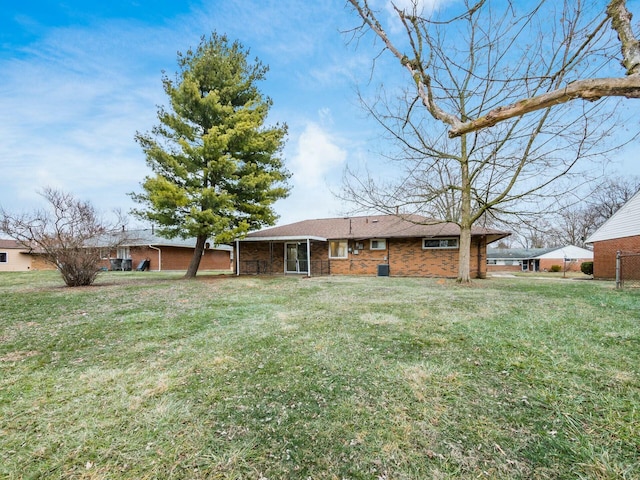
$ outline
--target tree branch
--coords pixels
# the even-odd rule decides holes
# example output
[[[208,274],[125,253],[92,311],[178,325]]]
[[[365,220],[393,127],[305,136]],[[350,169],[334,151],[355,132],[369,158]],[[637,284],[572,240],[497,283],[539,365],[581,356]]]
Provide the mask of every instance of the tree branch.
[[[640,74],[620,78],[610,78],[590,79],[575,81],[562,88],[531,98],[522,100],[510,105],[496,108],[480,118],[462,123],[458,126],[453,126],[449,131],[449,137],[452,138],[495,125],[499,122],[576,99],[595,101],[603,97],[618,96],[629,98],[640,98]]]
[[[365,0],[362,6],[358,0],[348,0],[350,4],[354,7],[364,22],[383,42],[388,50],[399,60],[401,64],[409,73],[415,82],[418,93],[422,101],[433,117],[445,123],[455,127],[462,122],[454,115],[443,110],[435,101],[431,88],[431,79],[421,68],[421,58],[410,59],[400,51],[391,41],[382,26],[378,21],[368,4],[369,3]],[[394,7],[411,40],[411,27],[416,28],[414,23],[415,19],[409,18],[400,10]],[[418,54],[420,52],[414,47],[414,53]]]
[[[631,27],[631,21],[632,15],[627,9],[625,5],[625,0],[611,0],[607,7],[607,16],[612,20],[612,28],[617,32],[621,45],[621,50],[623,58],[621,63],[625,68],[628,75],[640,74],[640,41],[635,36]]]
[[[628,76],[620,78],[606,78],[578,80],[563,88],[531,98],[522,100],[510,105],[497,107],[484,116],[474,120],[470,120],[458,125],[453,124],[449,131],[449,137],[452,138],[493,126],[502,121],[573,100],[580,99],[594,101],[607,96],[620,96],[628,98],[640,98],[640,40],[635,36],[631,26],[632,14],[627,10],[625,0],[611,0],[606,9],[607,15],[611,20],[613,29],[617,32],[621,45],[622,59],[621,63],[624,67]]]

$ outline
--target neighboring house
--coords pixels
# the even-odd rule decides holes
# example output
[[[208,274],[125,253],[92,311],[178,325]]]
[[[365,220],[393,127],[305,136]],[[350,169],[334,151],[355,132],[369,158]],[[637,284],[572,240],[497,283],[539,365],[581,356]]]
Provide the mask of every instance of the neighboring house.
[[[156,235],[153,229],[127,231],[117,234],[124,239],[116,250],[105,250],[102,254],[105,267],[112,270],[126,270],[137,269],[147,259],[146,269],[156,271],[187,270],[193,255],[196,243],[196,238],[183,239],[179,238],[169,239]],[[211,245],[207,243],[200,263],[199,270],[222,270],[231,271],[233,267],[232,259],[233,247],[226,245]]]
[[[0,239],[0,271],[16,271],[39,270],[51,270],[56,267],[46,262],[45,262],[41,256],[35,253],[30,249],[25,247],[15,240]]]
[[[616,279],[616,253],[640,253],[640,190],[634,195],[602,225],[591,235],[586,239],[586,243],[592,244],[594,252],[594,278],[607,279]]]
[[[593,252],[589,250],[571,245],[562,247],[542,248],[529,249],[487,248],[487,269],[489,272],[504,271],[520,271],[527,272],[550,271],[553,264],[561,267],[561,271],[581,271],[581,263],[586,262],[593,261]]]
[[[404,217],[389,215],[366,216],[309,220],[250,233],[243,239],[236,241],[236,273],[242,274],[366,275],[441,277],[456,277],[458,273],[460,227],[452,223],[429,223],[428,219],[415,215]],[[506,232],[474,226],[472,233],[470,263],[471,277],[484,278],[486,274],[486,245],[510,235]]]

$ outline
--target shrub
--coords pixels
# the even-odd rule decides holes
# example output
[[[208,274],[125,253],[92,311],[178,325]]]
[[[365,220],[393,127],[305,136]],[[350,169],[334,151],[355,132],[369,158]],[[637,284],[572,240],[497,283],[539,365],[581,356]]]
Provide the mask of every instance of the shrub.
[[[593,275],[593,261],[589,261],[591,262],[583,262],[581,265],[581,270],[584,274],[589,275]]]
[[[122,235],[106,235],[114,229],[103,222],[93,206],[87,202],[76,199],[70,194],[46,186],[41,194],[48,204],[48,209],[36,210],[29,214],[12,214],[0,208],[0,231],[10,236],[26,248],[32,249],[40,255],[46,262],[55,266],[61,274],[66,285],[71,287],[91,285],[101,270],[102,262],[99,248],[103,246],[107,252],[116,248]]]
[[[559,265],[551,265],[550,270],[552,272],[560,272],[562,271],[562,267]]]

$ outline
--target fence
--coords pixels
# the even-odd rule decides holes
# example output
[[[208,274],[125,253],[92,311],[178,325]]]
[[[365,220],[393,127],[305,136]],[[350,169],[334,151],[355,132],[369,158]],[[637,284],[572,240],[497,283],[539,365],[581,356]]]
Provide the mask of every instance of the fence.
[[[631,288],[640,288],[640,253],[636,252],[624,252],[618,251],[616,255],[616,288],[630,287]]]

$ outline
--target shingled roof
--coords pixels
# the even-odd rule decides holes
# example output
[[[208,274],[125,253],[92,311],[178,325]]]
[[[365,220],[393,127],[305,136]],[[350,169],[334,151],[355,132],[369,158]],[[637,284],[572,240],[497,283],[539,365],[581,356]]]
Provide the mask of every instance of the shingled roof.
[[[195,248],[196,244],[196,237],[184,239],[178,237],[170,239],[155,234],[155,229],[136,229],[138,230],[117,231],[106,234],[94,240],[93,246],[106,247],[120,246],[123,247],[138,247],[143,246],[170,247]],[[233,247],[223,244],[219,245],[211,245],[209,249],[218,250],[232,251]]]
[[[16,241],[12,239],[0,239],[0,248],[9,249],[26,249],[23,245]]]
[[[243,240],[248,241],[273,240],[290,240],[307,238],[321,240],[384,238],[441,237],[460,236],[460,228],[457,224],[449,222],[437,222],[428,218],[416,215],[397,216],[393,215],[370,215],[364,216],[306,220],[286,225],[266,229],[248,234]],[[492,242],[510,235],[510,233],[481,227],[472,227],[472,235],[486,235],[488,243]]]

